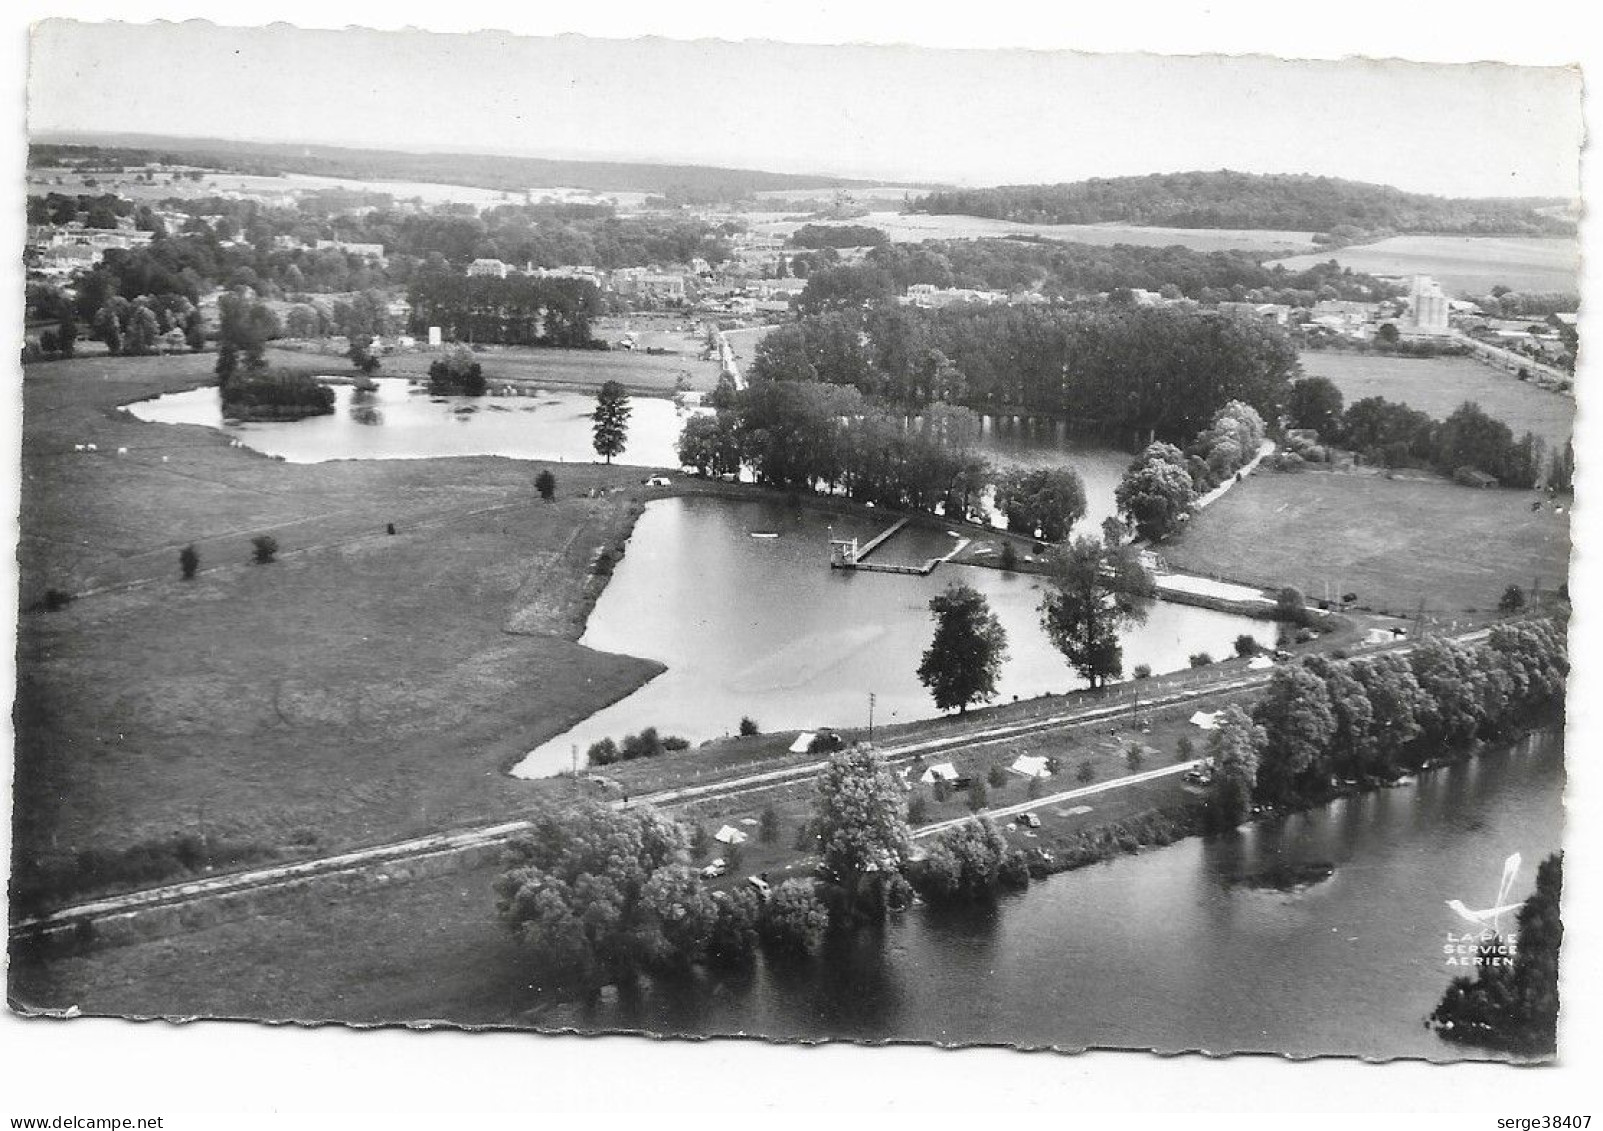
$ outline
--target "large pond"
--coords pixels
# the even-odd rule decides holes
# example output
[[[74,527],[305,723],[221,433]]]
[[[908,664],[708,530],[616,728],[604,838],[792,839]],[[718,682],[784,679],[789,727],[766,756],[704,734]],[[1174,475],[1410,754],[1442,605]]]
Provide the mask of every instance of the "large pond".
[[[611,1001],[547,1012],[538,1024],[590,1030],[630,1029],[679,1034],[756,1034],[793,1039],[913,1040],[1074,1048],[1112,1047],[1453,1059],[1494,1054],[1442,1042],[1422,1024],[1457,969],[1445,965],[1447,935],[1465,930],[1444,901],[1458,898],[1476,908],[1495,897],[1506,857],[1521,853],[1513,899],[1524,899],[1533,888],[1536,863],[1559,847],[1563,782],[1562,738],[1556,729],[1421,777],[1417,784],[1343,800],[1315,811],[1213,840],[1192,840],[1049,879],[993,906],[957,914],[919,907],[797,966],[759,965],[749,974],[682,985],[647,985]],[[1265,874],[1328,863],[1332,877],[1302,889],[1263,884]]]
[[[585,463],[598,461],[592,444],[595,397],[571,392],[537,392],[529,396],[435,397],[399,378],[378,379],[376,389],[366,393],[348,385],[335,385],[335,412],[296,421],[247,423],[227,426],[227,432],[252,449],[298,464],[345,459],[416,459],[482,455]],[[626,449],[616,462],[646,467],[677,466],[676,446],[687,414],[668,399],[634,396]],[[219,391],[212,386],[130,404],[130,412],[142,421],[224,427]]]
[[[595,462],[592,427],[593,396],[571,392],[538,392],[530,396],[436,397],[400,378],[384,378],[373,392],[359,392],[349,385],[335,385],[335,412],[294,422],[248,423],[228,426],[226,430],[249,448],[299,464],[346,459],[409,459],[485,455],[545,461]],[[1114,490],[1130,458],[1127,454],[1072,436],[1064,422],[1045,418],[983,417],[979,448],[998,466],[1058,466],[1071,463],[1084,479],[1088,503],[1085,525],[1090,530],[1115,511]],[[626,449],[615,461],[630,466],[669,468],[678,466],[677,441],[690,412],[663,398],[633,396]],[[225,427],[218,389],[205,387],[134,403],[128,408],[137,418],[150,422]]]
[[[866,725],[870,691],[876,696],[875,723],[898,723],[938,713],[915,671],[933,630],[927,601],[953,583],[969,584],[984,594],[1008,632],[1009,657],[1000,680],[1001,701],[1085,686],[1039,629],[1040,580],[1027,575],[947,564],[924,577],[831,570],[827,563],[830,537],[869,537],[885,523],[835,517],[777,502],[685,497],[652,502],[636,526],[625,556],[592,613],[581,643],[596,649],[660,660],[668,670],[631,695],[532,752],[516,772],[522,776],[543,776],[569,769],[573,744],[583,752],[600,737],[620,738],[648,726],[697,741],[734,732],[743,716],[755,718],[765,730]],[[1157,672],[1183,668],[1192,653],[1230,656],[1236,636],[1249,632],[1266,645],[1274,641],[1272,623],[1158,601],[1145,623],[1125,633],[1125,670],[1144,663]],[[874,561],[920,561],[949,551],[957,540],[944,530],[906,530],[887,542]]]

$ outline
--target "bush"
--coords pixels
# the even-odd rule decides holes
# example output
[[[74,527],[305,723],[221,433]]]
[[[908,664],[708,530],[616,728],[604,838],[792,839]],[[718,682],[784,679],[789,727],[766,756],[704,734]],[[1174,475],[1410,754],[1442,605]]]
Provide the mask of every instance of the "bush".
[[[934,798],[937,803],[944,803],[950,798],[950,787],[945,779],[937,777],[933,783],[932,790]]]
[[[767,806],[762,811],[759,818],[759,838],[762,843],[771,844],[778,841],[781,829],[779,816],[772,806]]]
[[[1193,668],[1199,668],[1211,665],[1214,661],[1210,654],[1206,652],[1200,652],[1191,655],[1189,658],[1189,665]]]
[[[269,535],[259,535],[251,539],[254,561],[258,564],[268,564],[275,561],[279,547],[275,538]]]
[[[988,771],[986,779],[990,787],[997,789],[1005,788],[1008,782],[1008,772],[1001,764],[993,764]]]
[[[793,846],[796,851],[809,851],[817,847],[817,837],[811,821],[804,820],[798,824],[793,842]]]
[[[704,826],[698,824],[692,828],[689,843],[689,849],[694,860],[704,860],[712,853],[715,842],[710,834]]]
[[[1234,649],[1237,656],[1244,658],[1255,656],[1260,650],[1260,646],[1257,640],[1250,634],[1243,633],[1236,638],[1234,644]]]
[[[1132,672],[1133,678],[1138,680],[1151,678],[1152,672],[1151,665],[1141,664],[1135,666]]]
[[[1011,541],[1003,541],[999,557],[999,565],[1003,570],[1012,571],[1016,570],[1018,562],[1017,549]]]
[[[1277,595],[1276,608],[1276,619],[1296,625],[1306,624],[1308,613],[1304,596],[1299,589],[1290,586],[1281,589]]]
[[[1176,760],[1184,762],[1194,759],[1194,743],[1189,735],[1181,735],[1177,741],[1176,748]]]
[[[1133,742],[1126,750],[1126,762],[1129,769],[1133,772],[1139,771],[1144,761],[1144,748],[1139,742]]]
[[[589,764],[599,766],[609,765],[619,761],[620,753],[616,742],[611,737],[606,737],[592,744],[587,751],[587,759]]]
[[[1034,800],[1040,797],[1043,791],[1042,783],[1040,778],[1032,776],[1028,781],[1026,787],[1026,795],[1028,800]]]
[[[549,469],[542,469],[535,478],[535,485],[538,493],[543,500],[549,502],[554,500],[555,482],[554,476]]]
[[[1095,771],[1092,763],[1088,760],[1082,760],[1079,764],[1076,771],[1076,778],[1081,784],[1092,782],[1095,777]]]
[[[759,724],[749,716],[744,716],[740,721],[738,729],[738,733],[742,736],[754,736],[760,734]]]
[[[761,915],[761,908],[755,892],[745,887],[726,893],[721,893],[715,898],[716,908],[714,920],[705,950],[707,961],[712,965],[729,967],[748,964],[753,958],[759,940],[758,927]]]
[[[823,940],[828,924],[828,912],[811,881],[795,878],[784,881],[776,888],[762,909],[759,921],[759,930],[764,941],[777,951],[795,954],[809,954],[816,950]]]
[[[1005,856],[1001,864],[998,877],[1001,885],[1012,888],[1026,888],[1030,881],[1030,872],[1028,859],[1022,850],[1014,849]]]
[[[988,802],[988,793],[986,783],[982,780],[976,778],[969,784],[967,803],[971,811],[978,812],[984,809]]]
[[[1524,608],[1526,604],[1525,595],[1521,587],[1516,584],[1512,584],[1507,587],[1499,601],[1498,606],[1499,611],[1505,613],[1517,612]]]
[[[75,599],[75,595],[69,592],[55,588],[48,588],[45,593],[41,602],[44,609],[48,611],[58,611],[68,605]]]
[[[910,800],[908,805],[907,818],[909,824],[915,826],[927,823],[927,816],[928,804],[926,798],[921,794],[915,794]]]
[[[178,555],[182,578],[188,581],[194,577],[198,569],[200,559],[195,547],[191,544],[184,547]]]

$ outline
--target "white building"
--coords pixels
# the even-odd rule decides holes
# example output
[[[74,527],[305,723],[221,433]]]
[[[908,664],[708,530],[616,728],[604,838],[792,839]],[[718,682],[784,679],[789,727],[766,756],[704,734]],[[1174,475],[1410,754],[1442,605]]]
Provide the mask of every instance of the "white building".
[[[1450,333],[1448,321],[1450,301],[1436,281],[1428,276],[1417,276],[1412,279],[1409,297],[1409,312],[1401,328],[1407,333],[1419,335],[1444,335]]]
[[[496,258],[477,258],[469,265],[466,272],[469,277],[485,277],[506,278],[514,269],[508,264]]]

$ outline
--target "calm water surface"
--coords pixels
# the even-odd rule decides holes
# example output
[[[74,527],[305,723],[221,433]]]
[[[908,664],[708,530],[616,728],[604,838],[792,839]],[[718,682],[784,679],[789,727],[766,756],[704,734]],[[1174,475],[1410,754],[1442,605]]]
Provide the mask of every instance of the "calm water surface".
[[[915,671],[934,628],[927,601],[954,583],[969,584],[984,594],[1009,634],[1009,657],[1000,678],[1000,702],[1085,686],[1039,629],[1040,582],[1035,577],[945,564],[926,577],[830,570],[826,564],[829,537],[868,537],[884,524],[836,518],[778,503],[687,497],[651,502],[636,527],[628,551],[591,615],[582,643],[591,648],[660,660],[669,669],[643,688],[532,752],[516,773],[540,777],[569,768],[573,743],[582,754],[592,742],[652,727],[696,741],[735,732],[742,715],[754,717],[766,730],[867,725],[868,693],[876,694],[875,723],[886,724],[930,717],[938,713]],[[1143,662],[1158,672],[1183,668],[1199,650],[1223,659],[1243,632],[1272,645],[1275,626],[1268,622],[1158,601],[1145,624],[1128,631],[1124,642],[1126,671]],[[885,561],[920,560],[951,549],[956,539],[942,530],[899,533],[881,552]]]
[[[1507,855],[1522,853],[1515,899],[1531,893],[1536,863],[1560,845],[1563,739],[1556,728],[1461,764],[1428,773],[1415,785],[1336,802],[1319,810],[1209,841],[1196,839],[1048,879],[991,907],[956,914],[919,907],[799,965],[759,964],[750,974],[683,985],[644,986],[616,1000],[541,1015],[539,1025],[694,1034],[759,1034],[777,1037],[1019,1044],[1074,1049],[1093,1046],[1452,1059],[1493,1055],[1442,1042],[1421,1024],[1454,974],[1441,953],[1447,934],[1462,929],[1443,901],[1491,899]],[[1243,882],[1272,869],[1310,863],[1331,864],[1333,877],[1301,890],[1278,890]]]

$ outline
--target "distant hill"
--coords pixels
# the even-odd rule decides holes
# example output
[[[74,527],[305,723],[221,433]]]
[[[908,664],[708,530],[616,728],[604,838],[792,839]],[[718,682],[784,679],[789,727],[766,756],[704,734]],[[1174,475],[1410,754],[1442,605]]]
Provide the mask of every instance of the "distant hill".
[[[49,166],[65,157],[134,165],[155,161],[203,166],[259,175],[294,173],[367,180],[392,180],[446,183],[508,191],[561,186],[613,192],[635,192],[668,196],[694,203],[741,200],[759,191],[846,188],[878,183],[818,175],[788,174],[707,166],[550,159],[504,155],[375,150],[292,143],[267,143],[135,134],[45,134],[31,140],[29,163]]]
[[[1574,220],[1553,210],[1555,200],[1457,199],[1405,192],[1392,187],[1311,175],[1240,173],[1226,170],[1086,180],[1072,183],[937,191],[915,201],[913,207],[934,214],[958,214],[1029,223],[1086,224],[1113,222],[1161,227],[1299,230],[1325,234],[1338,243],[1392,234],[1415,233],[1494,235],[1569,235],[1577,231]]]

